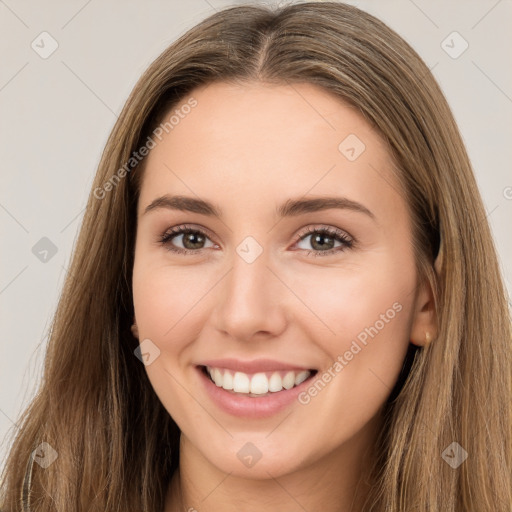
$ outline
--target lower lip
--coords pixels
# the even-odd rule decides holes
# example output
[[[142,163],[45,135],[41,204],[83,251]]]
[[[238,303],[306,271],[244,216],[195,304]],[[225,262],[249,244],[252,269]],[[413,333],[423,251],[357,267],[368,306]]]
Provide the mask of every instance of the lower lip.
[[[315,376],[313,374],[300,384],[290,389],[272,393],[268,395],[259,397],[252,397],[236,394],[219,387],[206,375],[201,367],[196,367],[206,391],[215,404],[221,409],[229,414],[242,417],[251,418],[262,418],[269,417],[283,410],[295,401],[300,393],[309,385],[311,380]]]

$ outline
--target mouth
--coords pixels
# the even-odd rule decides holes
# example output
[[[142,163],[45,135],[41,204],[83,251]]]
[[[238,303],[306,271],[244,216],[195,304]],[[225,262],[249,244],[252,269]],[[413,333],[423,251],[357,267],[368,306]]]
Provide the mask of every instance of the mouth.
[[[230,369],[200,365],[198,368],[206,377],[218,387],[234,395],[244,397],[259,398],[268,397],[296,387],[311,379],[317,374],[318,370],[314,369],[306,370],[278,370],[263,372],[251,373],[247,373]]]

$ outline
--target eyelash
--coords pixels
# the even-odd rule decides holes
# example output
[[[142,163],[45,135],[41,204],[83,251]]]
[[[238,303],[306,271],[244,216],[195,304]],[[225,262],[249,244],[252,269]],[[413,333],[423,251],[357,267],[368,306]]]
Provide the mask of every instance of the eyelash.
[[[318,256],[328,256],[338,252],[342,252],[353,247],[355,241],[342,231],[338,229],[323,227],[320,228],[310,227],[307,230],[299,235],[295,243],[298,243],[312,234],[318,233],[336,239],[342,243],[342,246],[329,249],[325,251],[311,250],[305,250],[307,255]],[[208,239],[209,237],[203,230],[190,227],[191,226],[183,225],[172,228],[164,233],[160,238],[159,243],[172,252],[184,255],[189,254],[197,254],[203,251],[205,248],[194,250],[180,248],[172,246],[171,240],[178,235],[193,233],[200,234]]]

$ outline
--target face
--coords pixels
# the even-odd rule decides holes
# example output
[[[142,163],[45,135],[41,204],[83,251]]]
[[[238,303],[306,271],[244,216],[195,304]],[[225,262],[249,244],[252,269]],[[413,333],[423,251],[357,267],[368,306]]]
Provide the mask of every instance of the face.
[[[283,475],[360,446],[375,433],[375,420],[398,378],[410,339],[420,345],[429,319],[426,310],[430,292],[420,285],[415,266],[408,209],[383,140],[356,110],[313,84],[271,86],[258,83],[243,85],[217,83],[197,89],[176,108],[181,113],[147,157],[139,200],[133,283],[135,315],[143,351],[147,353],[146,371],[158,397],[182,431],[182,439],[204,461],[227,473],[255,478]]]

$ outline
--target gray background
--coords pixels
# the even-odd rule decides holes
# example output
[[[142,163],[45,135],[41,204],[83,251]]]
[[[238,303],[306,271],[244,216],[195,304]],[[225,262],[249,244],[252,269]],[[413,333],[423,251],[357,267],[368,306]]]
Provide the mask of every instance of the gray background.
[[[41,376],[49,324],[55,310],[96,168],[108,135],[132,87],[150,62],[177,37],[214,11],[235,3],[219,0],[163,1],[114,1],[86,0],[31,2],[16,0],[0,0],[1,65],[0,76],[0,129],[1,152],[0,224],[1,228],[0,275],[1,350],[0,367],[0,465],[11,443],[7,434],[15,434],[17,417],[36,391]],[[512,98],[511,37],[512,5],[511,0],[461,0],[448,2],[427,0],[364,0],[348,2],[372,13],[392,27],[414,47],[434,73],[450,103],[470,155],[492,227],[508,291],[512,290],[512,242],[509,234],[512,217],[512,139],[511,134]],[[52,48],[50,37],[39,35],[46,30],[59,46],[47,59],[39,54]],[[47,241],[39,242],[46,236],[58,252],[38,253]],[[455,59],[464,47],[466,40],[469,47]]]

